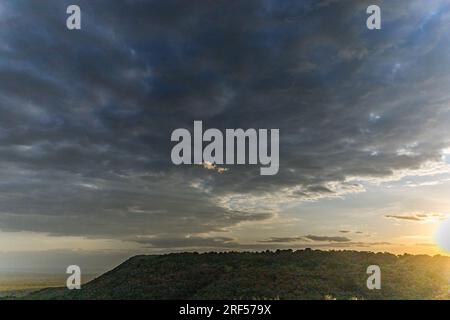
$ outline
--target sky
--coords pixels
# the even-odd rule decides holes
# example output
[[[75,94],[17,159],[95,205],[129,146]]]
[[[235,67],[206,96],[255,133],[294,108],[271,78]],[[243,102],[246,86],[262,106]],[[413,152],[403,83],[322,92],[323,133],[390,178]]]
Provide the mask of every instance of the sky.
[[[196,1],[16,0],[0,4],[0,271],[64,271],[67,264],[77,264],[90,270],[106,270],[133,254],[187,251],[292,249],[310,248],[319,249],[387,251],[397,253],[445,254],[450,247],[439,235],[450,216],[450,51],[450,4],[444,0],[353,1],[321,0]],[[174,165],[171,160],[171,133],[178,128],[192,129],[195,120],[202,120],[204,128],[263,128],[280,130],[280,162],[278,175],[261,176],[257,165],[227,165],[224,172],[197,165]],[[66,8],[73,3],[81,6],[82,30],[66,29]],[[382,30],[368,30],[366,8],[372,4],[381,6]]]

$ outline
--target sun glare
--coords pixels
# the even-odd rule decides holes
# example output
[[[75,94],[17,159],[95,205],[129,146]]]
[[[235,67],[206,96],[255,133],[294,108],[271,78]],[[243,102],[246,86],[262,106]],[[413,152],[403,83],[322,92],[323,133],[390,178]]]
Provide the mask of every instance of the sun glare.
[[[436,242],[440,249],[444,251],[446,253],[450,253],[450,219],[447,219],[439,224],[436,230],[434,237]]]

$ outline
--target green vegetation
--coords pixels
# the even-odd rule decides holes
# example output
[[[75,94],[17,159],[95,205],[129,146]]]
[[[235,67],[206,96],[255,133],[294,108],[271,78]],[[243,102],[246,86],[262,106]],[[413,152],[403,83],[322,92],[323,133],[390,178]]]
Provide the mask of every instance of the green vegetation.
[[[284,250],[274,252],[248,253],[186,253],[162,255],[138,256],[131,258],[118,267],[83,286],[81,290],[70,291],[64,288],[49,288],[28,295],[27,299],[449,299],[448,286],[450,277],[450,258],[441,256],[411,255],[396,256],[395,254],[347,251],[323,251],[306,249],[298,251]],[[379,265],[382,272],[382,290],[368,290],[366,286],[367,275],[366,270],[369,265]]]

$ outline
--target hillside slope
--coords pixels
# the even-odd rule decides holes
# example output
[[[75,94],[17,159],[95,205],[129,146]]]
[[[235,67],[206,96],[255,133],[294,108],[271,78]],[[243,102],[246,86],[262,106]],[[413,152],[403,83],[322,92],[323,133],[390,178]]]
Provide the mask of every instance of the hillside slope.
[[[322,251],[309,249],[297,251],[288,250],[273,252],[251,253],[209,253],[205,254],[187,253],[161,255],[135,256],[114,269],[83,286],[81,290],[70,291],[64,288],[45,289],[29,295],[27,299],[322,299],[326,298],[349,299],[448,299],[448,281],[450,273],[450,258],[439,256],[432,257],[407,255],[397,256],[386,253],[378,253],[346,251]],[[367,275],[366,270],[368,265],[379,265],[382,271],[382,290],[368,290],[366,286]]]

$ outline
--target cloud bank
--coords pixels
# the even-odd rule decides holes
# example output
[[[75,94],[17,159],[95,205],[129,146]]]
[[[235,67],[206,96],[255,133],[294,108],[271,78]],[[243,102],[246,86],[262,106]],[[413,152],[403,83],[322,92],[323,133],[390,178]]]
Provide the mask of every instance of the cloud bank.
[[[82,31],[71,32],[65,29],[65,10],[70,1],[17,1],[2,3],[0,29],[0,230],[42,232],[54,235],[76,235],[96,238],[135,239],[139,236],[154,237],[153,243],[169,238],[185,240],[185,236],[221,231],[244,222],[258,222],[273,218],[280,203],[310,201],[365,191],[364,182],[373,179],[388,179],[400,172],[414,172],[426,164],[442,163],[442,150],[449,147],[450,57],[450,8],[444,0],[382,2],[383,28],[379,33],[365,29],[366,1],[180,1],[76,1],[82,9]],[[173,166],[170,160],[170,133],[177,128],[189,128],[194,120],[202,120],[205,127],[214,128],[280,128],[280,172],[274,177],[259,176],[257,167],[238,165],[220,175],[206,166]],[[345,237],[327,238],[310,240],[348,242]],[[214,244],[228,242],[225,237],[207,240]],[[189,242],[198,246],[209,245],[193,237]]]

